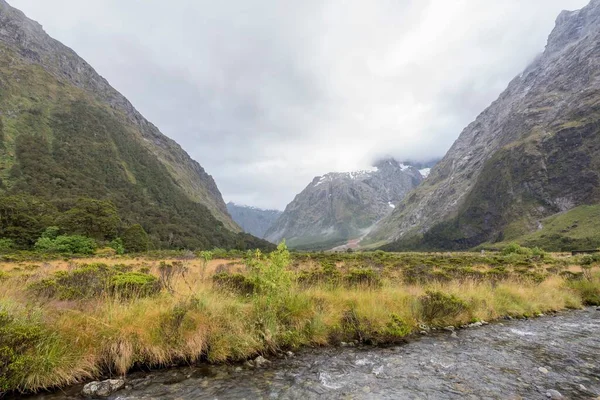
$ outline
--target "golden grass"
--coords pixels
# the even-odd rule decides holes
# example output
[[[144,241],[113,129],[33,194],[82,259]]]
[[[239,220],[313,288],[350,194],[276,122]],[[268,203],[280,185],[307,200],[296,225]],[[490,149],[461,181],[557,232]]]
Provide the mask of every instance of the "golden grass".
[[[27,285],[55,273],[77,267],[70,261],[56,261],[40,264],[39,268],[25,269],[26,265],[36,263],[0,264],[0,271],[9,272],[9,278],[0,280],[0,313],[4,309],[20,318],[27,313],[39,313],[38,321],[48,335],[30,356],[39,362],[36,368],[23,370],[6,389],[31,391],[68,384],[106,374],[123,375],[136,363],[157,366],[165,366],[204,359],[214,363],[240,360],[267,352],[303,346],[322,346],[356,339],[357,332],[343,325],[349,311],[360,326],[360,339],[367,337],[377,342],[400,340],[408,333],[418,331],[425,322],[420,312],[419,303],[428,290],[443,292],[461,300],[469,306],[460,313],[441,320],[438,324],[462,325],[477,320],[492,320],[505,316],[534,316],[539,313],[582,307],[582,298],[559,275],[552,275],[540,283],[516,278],[495,282],[469,279],[423,285],[408,285],[394,278],[398,273],[390,273],[379,288],[314,285],[310,287],[303,287],[294,282],[288,291],[278,294],[277,310],[265,310],[271,303],[252,297],[236,295],[213,287],[211,277],[219,268],[234,272],[245,271],[242,261],[214,260],[208,264],[207,277],[202,278],[203,263],[199,260],[183,261],[187,273],[173,277],[173,292],[164,290],[157,296],[123,301],[107,295],[89,300],[70,301],[36,299],[26,291]],[[159,275],[160,260],[131,259],[117,261],[138,268],[149,268],[151,273]],[[393,321],[400,321],[407,331],[390,331]],[[84,259],[75,263],[107,262],[107,259]],[[311,269],[314,265],[303,265],[298,269]],[[600,278],[596,282],[600,289]]]

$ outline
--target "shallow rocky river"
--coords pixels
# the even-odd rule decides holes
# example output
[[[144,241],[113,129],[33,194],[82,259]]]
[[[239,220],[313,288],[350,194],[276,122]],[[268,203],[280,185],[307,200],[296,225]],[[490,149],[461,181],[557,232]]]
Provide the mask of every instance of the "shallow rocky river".
[[[448,332],[427,336],[403,346],[386,348],[345,348],[310,350],[286,359],[275,360],[266,367],[255,369],[241,366],[191,367],[147,373],[134,373],[129,376],[126,388],[112,395],[111,399],[320,399],[538,399],[556,398],[579,399],[600,399],[600,311],[591,308],[586,310],[562,313],[530,320],[503,321],[478,328],[457,331],[455,336]],[[68,399],[79,398],[82,387],[75,387],[66,392],[37,396],[38,399]]]

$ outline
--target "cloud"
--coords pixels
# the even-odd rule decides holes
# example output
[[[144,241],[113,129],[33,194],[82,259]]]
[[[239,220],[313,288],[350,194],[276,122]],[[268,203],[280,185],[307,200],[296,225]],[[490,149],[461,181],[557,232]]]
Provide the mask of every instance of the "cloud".
[[[222,2],[186,0],[159,1],[119,0],[84,2],[77,0],[8,0],[44,26],[48,33],[77,51],[167,135],[176,140],[213,175],[226,200],[271,208],[282,208],[318,174],[368,167],[377,158],[390,155],[400,159],[427,160],[442,156],[467,124],[489,105],[518,73],[542,50],[560,10],[584,7],[587,0],[338,0],[287,2],[271,0],[227,0]]]

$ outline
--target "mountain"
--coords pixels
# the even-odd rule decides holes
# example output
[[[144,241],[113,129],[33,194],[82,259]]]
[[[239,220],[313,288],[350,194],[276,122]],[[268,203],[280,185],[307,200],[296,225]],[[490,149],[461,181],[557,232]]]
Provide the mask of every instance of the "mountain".
[[[317,177],[288,205],[282,215],[266,233],[265,238],[275,244],[284,238],[291,247],[316,249],[331,248],[360,238],[367,233],[376,222],[390,213],[398,202],[422,181],[423,177],[415,167],[399,163],[391,158],[377,163],[373,171],[362,171],[342,173],[331,173]]]
[[[23,13],[0,0],[0,197],[3,201],[0,209],[27,209],[29,214],[42,203],[47,215],[58,215],[72,208],[80,197],[107,201],[115,204],[124,226],[139,223],[147,230],[155,244],[160,247],[179,247],[244,246],[243,242],[256,240],[248,235],[237,235],[242,230],[232,220],[213,178],[174,141],[164,135],[138,112],[127,99],[118,92],[87,63],[72,50],[47,35],[39,24],[29,19]],[[18,232],[28,232],[33,235],[43,227],[40,221],[24,222],[14,218],[0,227],[0,235],[13,238],[24,243],[33,239],[20,237]]]
[[[267,210],[254,207],[239,205],[232,202],[227,203],[227,208],[234,221],[246,232],[260,238],[264,237],[266,232],[280,216],[282,212],[278,210]]]
[[[397,207],[392,214],[380,222],[361,244],[373,246],[391,242],[383,249],[466,249],[487,242],[514,240],[543,228],[547,217],[568,212],[578,207],[600,203],[600,0],[593,0],[589,5],[578,11],[561,13],[549,38],[545,51],[521,74],[512,80],[500,97],[463,131],[446,155],[433,169],[429,178]]]

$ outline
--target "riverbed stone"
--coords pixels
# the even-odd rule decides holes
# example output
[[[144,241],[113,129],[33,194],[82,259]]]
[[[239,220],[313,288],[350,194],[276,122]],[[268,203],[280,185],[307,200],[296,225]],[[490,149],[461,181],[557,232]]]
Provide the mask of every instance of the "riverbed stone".
[[[546,397],[553,400],[565,399],[565,398],[561,393],[556,390],[552,389],[551,389],[546,392]]]
[[[538,371],[544,374],[548,374],[549,372],[550,371],[546,368],[544,367],[540,367],[539,366]]]
[[[454,326],[447,326],[443,328],[445,329],[444,330],[451,332],[454,332],[455,328]]]
[[[84,396],[91,398],[104,398],[109,396],[115,392],[121,389],[125,386],[125,381],[122,379],[111,379],[103,381],[96,381],[86,384],[83,388],[82,392]]]
[[[258,356],[258,357],[254,359],[254,365],[258,367],[266,366],[267,365],[271,363],[270,361],[266,359],[262,356]]]

